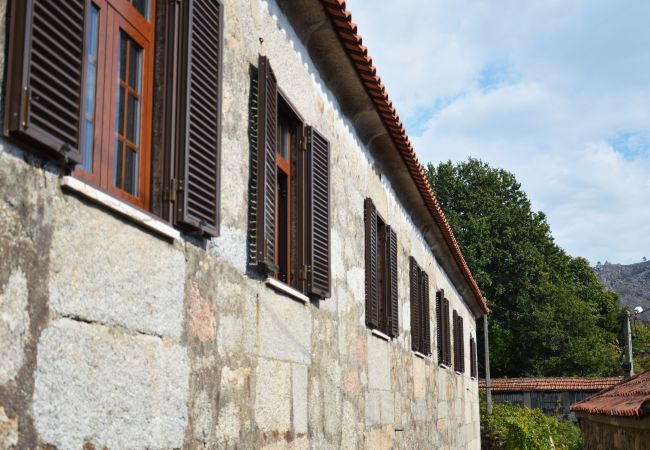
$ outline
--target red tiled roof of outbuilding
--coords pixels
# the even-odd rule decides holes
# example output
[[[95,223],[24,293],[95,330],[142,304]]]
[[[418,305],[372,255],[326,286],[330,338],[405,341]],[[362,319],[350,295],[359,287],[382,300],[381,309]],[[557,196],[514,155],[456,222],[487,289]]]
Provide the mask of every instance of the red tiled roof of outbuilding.
[[[640,417],[650,416],[650,369],[616,385],[599,392],[571,406],[571,410],[575,412],[583,412],[589,414],[628,417]]]
[[[489,308],[464,258],[450,226],[430,185],[402,123],[379,77],[361,37],[357,33],[357,26],[352,20],[351,14],[346,8],[346,2],[342,0],[321,0],[334,28],[360,79],[366,91],[373,102],[383,122],[400,154],[428,209],[441,231],[458,265],[471,288],[476,300],[484,313],[489,313]]]
[[[491,380],[492,392],[554,391],[595,391],[610,387],[622,381],[624,377],[530,377],[526,378],[497,378]],[[485,379],[479,380],[479,389],[485,390]]]

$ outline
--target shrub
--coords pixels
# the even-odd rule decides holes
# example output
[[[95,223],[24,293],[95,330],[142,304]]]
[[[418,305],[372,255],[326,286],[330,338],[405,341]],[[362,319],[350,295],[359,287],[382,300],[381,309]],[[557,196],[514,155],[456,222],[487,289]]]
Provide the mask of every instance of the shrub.
[[[571,422],[561,421],[551,417],[546,417],[540,409],[516,407],[506,403],[499,403],[493,404],[493,414],[487,416],[484,403],[481,403],[481,432],[482,448],[489,450],[551,450],[553,446],[557,450],[578,450],[582,448],[580,429]]]

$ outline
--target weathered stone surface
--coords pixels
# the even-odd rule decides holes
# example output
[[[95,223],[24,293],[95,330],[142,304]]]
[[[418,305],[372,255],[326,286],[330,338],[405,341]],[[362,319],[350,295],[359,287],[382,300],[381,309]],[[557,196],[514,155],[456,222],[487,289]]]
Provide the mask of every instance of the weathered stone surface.
[[[292,380],[293,410],[292,408],[294,434],[306,434],[308,431],[308,371],[307,366],[296,364],[292,365]]]
[[[9,278],[3,290],[0,286],[0,385],[14,379],[23,362],[24,347],[29,327],[29,316],[27,312],[28,293],[27,288],[27,281],[22,271],[16,270]]]
[[[180,447],[187,422],[187,411],[189,363],[186,352],[181,346],[166,343],[155,337],[125,335],[105,327],[63,319],[51,323],[43,333],[39,344],[33,408],[36,427],[43,441],[55,445],[60,449],[79,449],[85,441],[92,441],[97,447],[120,448],[159,448]]]
[[[376,390],[369,390],[365,395],[365,423],[367,427],[371,427],[380,423],[381,419],[381,392]]]
[[[426,386],[427,382],[426,377],[426,364],[424,360],[417,357],[413,357],[413,374],[414,396],[417,399],[421,399],[425,398],[426,394]]]
[[[368,368],[368,388],[375,389],[391,390],[391,370],[389,354],[389,343],[382,339],[368,333],[368,354],[367,358]]]
[[[7,449],[18,444],[18,420],[15,418],[9,418],[6,414],[4,408],[0,406],[0,448]]]
[[[292,397],[291,386],[291,364],[260,358],[255,373],[255,419],[259,428],[264,431],[282,434],[291,430],[291,401]]]
[[[307,364],[311,361],[311,341],[312,319],[308,306],[302,303],[275,293],[266,286],[260,288],[265,290],[263,299],[259,303],[258,321],[259,325],[257,342],[259,343],[259,353],[262,356]]]
[[[184,293],[185,260],[182,252],[171,244],[157,237],[149,235],[133,225],[129,225],[97,208],[88,207],[76,199],[68,197],[65,210],[58,215],[60,221],[55,228],[50,257],[50,301],[53,308],[60,314],[108,324],[117,324],[149,334],[179,337],[182,330]]]

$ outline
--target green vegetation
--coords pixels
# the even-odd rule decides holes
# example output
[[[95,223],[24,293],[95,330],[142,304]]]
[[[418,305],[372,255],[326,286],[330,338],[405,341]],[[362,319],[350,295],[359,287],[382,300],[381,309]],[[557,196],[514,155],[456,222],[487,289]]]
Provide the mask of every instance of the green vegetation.
[[[642,322],[637,322],[632,325],[632,343],[634,363],[634,370],[636,374],[650,369],[650,328]]]
[[[493,404],[493,412],[490,416],[486,414],[484,402],[481,402],[481,448],[488,450],[548,450],[552,449],[551,438],[556,450],[578,450],[582,448],[582,440],[580,430],[576,425],[567,421],[560,421],[551,417],[547,417],[538,409],[516,407],[506,403]]]
[[[491,167],[475,158],[455,165],[449,162],[434,166],[429,164],[426,170],[430,182],[445,212],[466,259],[492,311],[490,318],[490,351],[492,375],[496,377],[537,376],[581,376],[618,374],[621,351],[618,335],[621,329],[620,308],[616,294],[605,291],[586,259],[570,257],[555,243],[543,212],[535,212],[521,186],[510,172]]]

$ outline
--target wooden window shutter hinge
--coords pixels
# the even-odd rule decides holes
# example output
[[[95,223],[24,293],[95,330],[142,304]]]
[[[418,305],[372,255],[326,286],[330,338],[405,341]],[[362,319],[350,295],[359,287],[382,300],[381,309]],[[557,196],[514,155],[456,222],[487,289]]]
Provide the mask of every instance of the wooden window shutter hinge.
[[[21,122],[21,126],[24,130],[29,127],[29,122],[31,103],[32,100],[31,95],[31,90],[29,86],[25,86],[23,89],[22,102],[22,109],[21,107],[22,116],[20,120]]]
[[[177,202],[177,192],[183,189],[183,181],[175,178],[171,180],[170,185],[165,189],[164,196],[164,201]]]
[[[300,270],[299,279],[303,280],[307,280],[307,274],[311,272],[312,271],[312,267],[308,265],[306,265]]]

